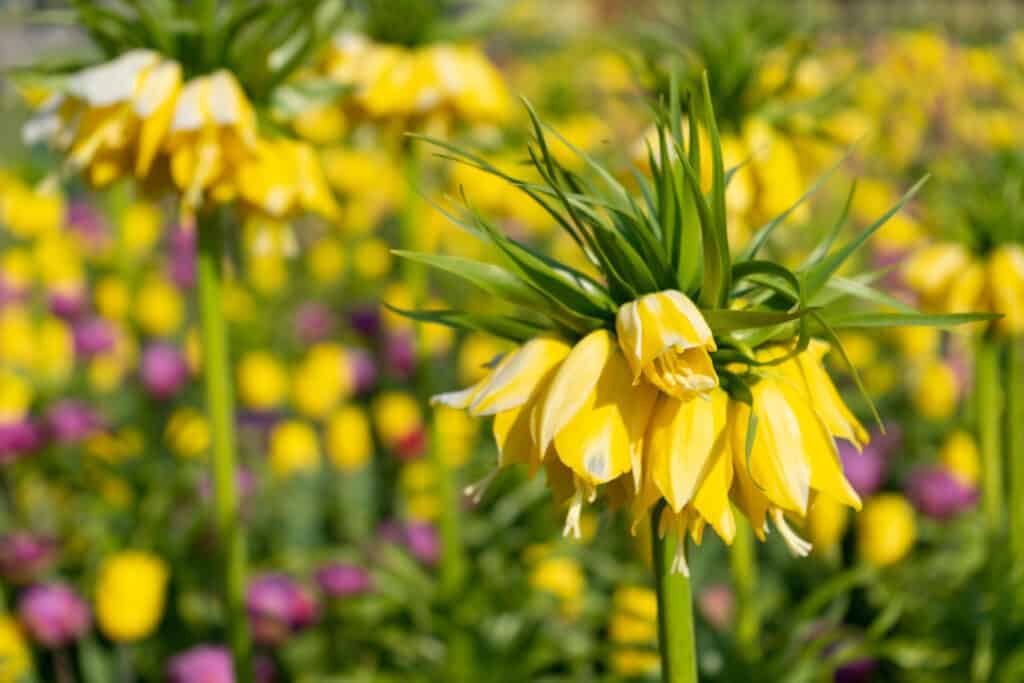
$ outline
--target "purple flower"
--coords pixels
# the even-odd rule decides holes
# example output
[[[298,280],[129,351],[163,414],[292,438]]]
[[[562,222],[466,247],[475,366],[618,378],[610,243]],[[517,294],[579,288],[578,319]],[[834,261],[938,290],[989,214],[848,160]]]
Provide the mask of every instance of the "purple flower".
[[[0,538],[0,574],[5,580],[19,584],[27,583],[34,580],[49,568],[55,557],[56,546],[52,539],[21,531],[9,533]]]
[[[67,220],[68,229],[77,235],[85,245],[88,251],[95,253],[103,249],[109,237],[109,233],[100,213],[96,209],[86,202],[78,200],[71,203],[68,209]]]
[[[378,373],[377,367],[373,357],[369,352],[364,349],[355,348],[348,350],[348,357],[354,379],[355,390],[357,394],[365,394],[373,390],[376,385]]]
[[[295,313],[294,326],[298,338],[303,344],[310,345],[328,338],[332,335],[336,327],[337,321],[334,315],[328,307],[320,302],[310,301],[301,305]]]
[[[168,683],[234,683],[235,679],[230,655],[226,649],[218,646],[202,645],[188,650],[170,659],[167,666],[167,675]]]
[[[940,521],[946,521],[972,507],[976,504],[978,497],[978,489],[966,485],[943,467],[925,467],[917,470],[910,475],[907,484],[907,494],[920,513]]]
[[[42,429],[29,418],[7,422],[0,422],[0,466],[17,460],[22,457],[38,450],[43,446],[45,440]]]
[[[196,278],[196,231],[193,225],[181,225],[170,234],[170,245],[169,273],[172,280],[182,289],[190,289],[194,287]]]
[[[334,563],[321,568],[316,574],[317,582],[324,593],[333,598],[343,598],[363,594],[372,590],[372,580],[368,572],[363,568],[355,565],[342,563]]]
[[[88,358],[109,351],[114,347],[116,340],[115,332],[109,321],[101,317],[95,316],[81,319],[75,323],[73,331],[74,345],[76,355]]]
[[[440,556],[441,548],[440,539],[434,526],[428,523],[413,523],[406,526],[406,538],[410,552],[422,563],[430,565],[435,565]]]
[[[64,399],[52,405],[47,412],[46,423],[49,431],[58,443],[71,445],[77,443],[89,436],[100,427],[101,423],[99,418],[94,411],[81,402],[73,399]]]
[[[373,338],[379,336],[381,329],[381,318],[379,307],[375,305],[358,306],[349,312],[349,320],[351,327],[364,336]]]
[[[86,311],[86,293],[83,287],[73,287],[51,291],[49,295],[49,309],[56,316],[66,320],[73,320],[79,317]]]
[[[834,679],[835,683],[869,683],[872,679],[878,665],[877,660],[864,658],[850,662],[838,668],[835,672]]]
[[[415,370],[416,359],[415,346],[411,335],[405,334],[393,334],[386,339],[384,349],[385,366],[390,374],[399,378],[404,379],[410,378]]]
[[[870,440],[859,453],[853,445],[843,440],[836,441],[844,472],[852,487],[863,497],[870,496],[879,489],[884,482],[888,464],[888,456],[901,444],[902,439],[898,427],[884,434],[873,432]]]
[[[262,645],[271,646],[281,645],[294,632],[306,627],[315,622],[317,615],[317,607],[312,597],[306,589],[288,576],[281,574],[268,574],[251,581],[247,592],[246,603],[255,641]]]
[[[34,640],[45,647],[58,648],[66,645],[78,639],[88,630],[91,620],[89,609],[85,602],[69,588],[61,584],[45,584],[32,587],[23,593],[20,599],[18,608],[19,616],[26,630]]]
[[[183,354],[176,347],[166,344],[154,344],[146,349],[142,357],[140,365],[140,372],[143,384],[149,394],[154,398],[161,400],[172,398],[182,389],[188,379],[189,369]]]

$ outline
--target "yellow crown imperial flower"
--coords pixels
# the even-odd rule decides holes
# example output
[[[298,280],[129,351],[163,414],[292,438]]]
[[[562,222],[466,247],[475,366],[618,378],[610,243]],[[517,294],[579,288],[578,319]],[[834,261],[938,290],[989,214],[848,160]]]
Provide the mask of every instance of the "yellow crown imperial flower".
[[[502,467],[521,462],[533,473],[543,467],[556,502],[567,507],[564,534],[580,537],[584,506],[606,493],[609,504],[631,511],[637,522],[650,514],[654,532],[677,537],[672,571],[687,573],[686,536],[699,544],[708,525],[728,544],[737,533],[736,509],[748,518],[762,540],[771,522],[794,554],[806,555],[812,547],[790,527],[787,517],[803,524],[818,497],[859,510],[861,502],[840,467],[835,438],[860,446],[869,439],[865,429],[841,398],[822,361],[831,348],[846,360],[840,332],[902,324],[949,325],[993,318],[984,314],[922,316],[865,283],[853,287],[836,271],[917,189],[851,241],[833,249],[842,220],[795,270],[757,255],[793,207],[758,231],[744,248],[729,245],[723,155],[706,85],[691,101],[704,102],[703,114],[684,137],[678,97],[656,127],[659,154],[649,153],[650,175],[635,178],[641,186],[637,196],[596,161],[581,155],[594,180],[566,166],[550,150],[549,135],[566,145],[566,139],[530,112],[534,135],[528,151],[540,180],[522,180],[446,142],[430,140],[462,162],[505,180],[543,208],[580,249],[589,266],[585,273],[507,236],[472,207],[451,216],[502,254],[500,266],[458,257],[399,251],[399,255],[457,276],[515,309],[480,313],[451,310],[396,311],[416,320],[495,335],[518,345],[491,364],[484,377],[468,388],[434,397],[435,401],[479,417],[491,417],[499,456],[495,471],[469,491],[477,497]],[[701,159],[710,156],[710,192],[702,184]],[[701,152],[700,130],[708,131],[707,154]],[[871,310],[877,303],[900,310]],[[862,389],[856,368],[850,374]]]
[[[154,50],[130,50],[108,62],[82,70],[68,78],[66,92],[53,95],[26,127],[24,134],[28,142],[48,140],[60,149],[67,150],[70,165],[88,171],[88,179],[97,186],[104,186],[130,172],[144,178],[148,174],[168,132],[182,82],[182,70],[176,62],[164,58]]]
[[[641,373],[653,384],[669,395],[682,399],[709,392],[719,384],[709,353],[716,350],[713,334],[696,306],[685,294],[671,290],[648,295],[624,305],[619,309],[616,320],[616,329],[620,345],[632,372],[634,384],[638,383]]]

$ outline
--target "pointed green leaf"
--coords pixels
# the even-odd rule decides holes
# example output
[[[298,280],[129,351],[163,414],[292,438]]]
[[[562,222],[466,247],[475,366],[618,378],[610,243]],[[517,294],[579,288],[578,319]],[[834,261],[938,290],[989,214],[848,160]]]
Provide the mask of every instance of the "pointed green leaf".
[[[523,342],[550,330],[533,322],[506,316],[464,312],[451,310],[404,310],[385,303],[385,307],[398,314],[420,322],[439,324],[457,329],[483,332],[514,341]]]

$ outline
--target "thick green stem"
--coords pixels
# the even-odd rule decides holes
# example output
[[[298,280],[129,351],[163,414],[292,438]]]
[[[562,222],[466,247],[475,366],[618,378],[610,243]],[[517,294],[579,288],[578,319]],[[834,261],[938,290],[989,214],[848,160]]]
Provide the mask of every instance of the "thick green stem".
[[[207,213],[202,216],[199,229],[198,280],[202,343],[207,407],[212,433],[211,465],[214,496],[214,516],[222,560],[224,598],[227,617],[228,639],[239,681],[251,681],[251,647],[244,605],[246,585],[246,542],[239,518],[239,503],[237,490],[234,400],[229,361],[227,332],[223,311],[222,284],[223,240],[221,217],[219,213]]]
[[[658,533],[658,520],[664,505],[663,501],[655,507],[651,517],[651,526],[656,589],[658,606],[659,644],[662,666],[662,683],[696,683],[698,679],[695,634],[692,605],[690,578],[680,573],[673,573],[672,569],[677,542],[685,542],[684,538],[677,541],[670,533],[663,538]]]
[[[982,508],[990,532],[997,534],[1002,533],[1004,512],[1004,486],[1001,431],[1003,408],[1002,385],[1003,379],[1000,372],[1000,346],[989,339],[978,339],[975,355],[975,380],[977,403],[977,426],[982,465]]]
[[[730,550],[730,563],[737,604],[736,629],[736,638],[740,651],[747,660],[755,660],[760,655],[760,616],[756,600],[757,569],[756,546],[752,528],[745,518],[739,517],[737,521],[737,528],[734,540]]]
[[[1014,557],[1024,557],[1024,338],[1013,338],[1008,343],[1008,359],[1006,412],[1007,416],[1007,454],[1010,472],[1011,550]]]

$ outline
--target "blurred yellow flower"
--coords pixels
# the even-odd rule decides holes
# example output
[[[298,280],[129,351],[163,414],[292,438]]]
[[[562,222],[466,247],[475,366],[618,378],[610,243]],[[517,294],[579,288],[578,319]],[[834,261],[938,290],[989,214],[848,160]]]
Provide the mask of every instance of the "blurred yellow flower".
[[[360,277],[367,280],[375,280],[383,277],[390,272],[392,265],[391,247],[384,240],[376,238],[369,238],[356,245],[353,251],[353,267]]]
[[[210,426],[205,415],[190,407],[181,407],[174,411],[168,420],[165,432],[165,439],[175,453],[180,457],[191,458],[204,454],[210,446],[211,440]]]
[[[170,336],[178,331],[183,322],[185,314],[185,303],[181,294],[174,284],[162,275],[154,273],[146,277],[136,294],[134,316],[142,331],[151,336],[162,337]]]
[[[308,417],[318,419],[325,419],[338,404],[352,395],[355,386],[352,368],[345,350],[342,346],[331,343],[319,343],[312,347],[292,373],[292,399],[299,412]]]
[[[20,683],[28,677],[32,668],[31,651],[16,619],[8,614],[0,614],[0,683]]]
[[[244,406],[255,410],[270,410],[281,404],[287,395],[289,379],[284,365],[269,351],[251,351],[244,354],[238,364],[236,372],[239,399]]]
[[[862,559],[877,566],[887,566],[897,563],[908,554],[916,539],[916,526],[913,508],[902,495],[891,493],[884,493],[868,500],[858,518],[858,550]]]
[[[968,486],[976,486],[980,478],[981,467],[978,447],[972,435],[962,430],[956,430],[947,437],[940,451],[940,461],[945,468],[964,484]]]
[[[11,234],[22,239],[31,239],[56,233],[64,226],[66,207],[63,195],[54,187],[45,183],[35,188],[28,187],[19,182],[5,190],[0,221]]]
[[[24,377],[0,366],[0,423],[20,420],[27,415],[34,397],[33,385]]]
[[[35,337],[35,352],[34,369],[36,376],[47,384],[60,385],[68,381],[74,368],[74,342],[70,325],[58,318],[49,315],[38,324]]]
[[[448,466],[456,468],[465,464],[469,459],[479,431],[479,423],[470,416],[466,412],[445,406],[441,405],[433,407],[434,427],[441,450],[440,454]]]
[[[916,378],[912,397],[914,406],[922,416],[936,421],[949,419],[955,413],[959,400],[959,379],[951,366],[940,359],[931,359],[919,371]]]
[[[326,218],[335,218],[339,211],[315,151],[311,146],[305,143],[284,138],[258,140],[253,155],[240,161],[237,171],[237,183],[240,196],[248,203],[271,216],[285,218],[307,212],[318,214]]]
[[[373,455],[374,449],[369,417],[361,407],[351,404],[341,406],[331,414],[327,421],[325,438],[327,454],[334,465],[344,472],[354,472],[363,469],[369,462]]]
[[[269,455],[270,469],[276,479],[285,480],[294,474],[315,471],[320,466],[320,446],[316,431],[307,423],[288,419],[276,425],[270,434]]]
[[[992,309],[1004,316],[996,322],[997,327],[1008,335],[1024,335],[1024,247],[1018,244],[1007,244],[996,249],[990,254],[988,262],[988,278],[992,301]]]
[[[95,594],[95,609],[97,622],[104,635],[112,640],[120,642],[134,642],[146,638],[153,632],[163,616],[169,569],[162,559],[148,552],[129,550],[115,554],[107,558],[100,567]]]
[[[534,589],[555,596],[559,601],[562,614],[567,618],[575,618],[583,608],[582,599],[586,584],[586,578],[578,562],[574,559],[562,556],[552,556],[541,559],[530,573],[529,582]]]
[[[340,241],[332,237],[324,236],[314,242],[307,251],[306,258],[307,266],[315,281],[320,285],[329,286],[337,284],[344,275],[347,264],[347,255]]]
[[[490,335],[482,333],[470,333],[464,338],[460,346],[457,362],[458,383],[465,385],[475,384],[484,378],[490,371],[489,365],[498,359],[501,354],[509,350],[509,344]]]
[[[151,251],[161,237],[163,226],[163,217],[158,207],[148,202],[135,202],[126,207],[120,218],[120,240],[129,257],[138,258]]]
[[[183,195],[184,206],[194,210],[198,208],[208,194],[214,201],[225,202],[234,199],[237,194],[235,173],[241,164],[254,157],[257,146],[256,116],[241,86],[230,72],[223,70],[193,79],[183,87],[177,100],[166,144],[173,181]]]
[[[46,138],[68,154],[68,160],[73,167],[86,170],[86,178],[96,186],[104,186],[133,171],[140,178],[147,176],[168,131],[182,82],[181,67],[150,50],[131,50],[108,62],[72,74],[67,83],[66,93],[53,96],[26,127],[25,136],[30,142]]]
[[[816,553],[827,553],[841,541],[849,523],[849,510],[844,506],[831,498],[824,496],[818,496],[808,511],[806,522],[806,530],[808,539],[813,545]]]
[[[388,391],[380,394],[376,397],[372,405],[373,420],[381,441],[389,448],[394,448],[410,435],[421,429],[423,424],[422,415],[418,401],[410,393],[399,391]]]
[[[291,123],[294,130],[302,138],[316,145],[323,145],[335,142],[342,137],[346,128],[346,120],[342,111],[337,107],[328,105],[308,108],[295,116]]]
[[[131,305],[131,295],[127,283],[117,275],[105,275],[94,285],[94,303],[100,315],[111,320],[122,320],[127,316]]]

